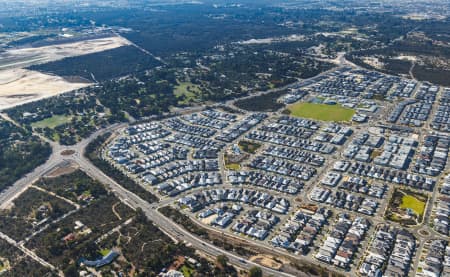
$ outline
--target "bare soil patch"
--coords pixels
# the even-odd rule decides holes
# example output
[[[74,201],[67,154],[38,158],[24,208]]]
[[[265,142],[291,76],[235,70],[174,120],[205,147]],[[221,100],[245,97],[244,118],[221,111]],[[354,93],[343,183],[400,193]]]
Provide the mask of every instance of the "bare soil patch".
[[[77,77],[61,77],[25,69],[28,66],[60,60],[64,58],[78,56],[100,52],[117,48],[123,46],[130,45],[129,41],[121,37],[109,37],[105,38],[95,39],[62,44],[39,47],[19,48],[8,50],[0,53],[0,110],[9,108],[26,103],[38,100],[81,88],[91,85],[92,83],[87,80]]]
[[[61,155],[66,156],[68,156],[73,154],[76,152],[73,150],[65,150],[61,152]]]
[[[46,175],[46,177],[53,178],[63,175],[69,174],[74,172],[80,167],[76,164],[74,163],[70,163],[68,164],[63,166],[59,166],[52,171],[50,173]]]
[[[36,64],[45,63],[58,60],[69,57],[84,55],[99,52],[116,48],[127,45],[131,45],[129,41],[120,37],[108,37],[106,38],[94,39],[62,44],[39,47],[19,48],[8,50],[0,53],[0,69],[6,69],[21,68]]]
[[[22,104],[57,95],[66,92],[88,86],[91,83],[81,82],[69,82],[61,77],[24,69],[13,69],[0,71],[0,110],[10,108]]]
[[[278,270],[282,268],[283,263],[279,260],[280,261],[276,261],[274,257],[269,255],[265,255],[259,254],[261,255],[251,256],[249,260],[256,263],[263,265],[263,266]]]

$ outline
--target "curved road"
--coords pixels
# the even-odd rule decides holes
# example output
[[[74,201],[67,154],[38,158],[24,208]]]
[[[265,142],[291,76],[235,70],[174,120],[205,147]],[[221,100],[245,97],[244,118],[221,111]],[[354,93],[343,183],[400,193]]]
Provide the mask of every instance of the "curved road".
[[[18,196],[36,181],[59,165],[68,162],[74,162],[78,164],[82,170],[86,172],[91,177],[96,179],[109,187],[119,199],[134,208],[141,208],[150,220],[164,232],[171,237],[190,244],[193,248],[212,256],[225,255],[229,258],[230,263],[240,268],[249,269],[255,265],[261,268],[265,276],[281,276],[290,277],[295,275],[289,274],[272,269],[253,262],[248,261],[244,258],[224,250],[204,241],[193,235],[157,211],[157,205],[148,203],[132,192],[128,191],[115,181],[93,165],[83,154],[86,147],[91,141],[100,135],[109,131],[114,131],[126,125],[122,124],[119,125],[113,125],[108,128],[97,131],[88,138],[83,140],[74,146],[62,146],[54,142],[48,141],[53,148],[53,152],[47,162],[36,168],[33,172],[29,173],[6,190],[0,196],[0,208],[5,208]],[[33,253],[33,257],[46,266],[55,269],[46,264],[43,260]],[[68,155],[60,155],[63,150],[72,150],[74,154]],[[26,250],[19,248],[23,251]]]
[[[43,140],[48,142],[52,147],[52,154],[46,163],[36,168],[31,172],[26,175],[0,194],[0,209],[5,208],[18,196],[41,177],[45,175],[59,165],[68,162],[74,162],[78,164],[82,170],[92,177],[109,186],[122,201],[134,208],[141,208],[150,220],[154,222],[161,230],[171,237],[191,244],[194,248],[212,256],[225,255],[229,258],[230,263],[240,268],[248,269],[254,266],[261,267],[265,276],[295,276],[290,274],[285,273],[248,261],[239,256],[224,250],[204,241],[193,235],[158,212],[155,204],[151,204],[145,201],[132,192],[128,191],[93,165],[90,161],[85,158],[83,154],[86,147],[91,141],[100,135],[109,131],[114,131],[127,125],[125,124],[115,124],[103,129],[99,130],[77,144],[72,146],[62,146],[39,135]],[[253,97],[253,96],[283,89],[300,83],[310,79],[314,79],[333,70],[337,70],[334,68],[315,76],[284,87],[257,93],[246,97]],[[341,54],[336,60],[338,67],[345,64],[345,60]],[[74,153],[70,155],[60,155],[63,150],[70,150]],[[14,122],[4,114],[0,114],[5,119]],[[228,103],[230,104],[238,99],[234,99]]]

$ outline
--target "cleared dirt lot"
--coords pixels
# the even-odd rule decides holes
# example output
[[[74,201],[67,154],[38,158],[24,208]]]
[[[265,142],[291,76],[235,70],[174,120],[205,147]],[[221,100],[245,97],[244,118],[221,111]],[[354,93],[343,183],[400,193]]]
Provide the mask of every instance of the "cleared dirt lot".
[[[35,64],[43,63],[63,59],[63,58],[77,56],[94,53],[112,49],[122,46],[130,45],[129,41],[121,37],[112,37],[88,40],[78,42],[61,44],[40,47],[11,49],[4,52],[0,52],[0,70],[26,67]]]
[[[48,97],[53,96],[90,85],[90,83],[78,81],[70,82],[60,77],[29,70],[23,68],[32,65],[54,61],[69,57],[84,55],[113,49],[127,45],[131,45],[129,41],[121,37],[108,37],[77,42],[32,48],[25,48],[11,49],[0,53],[0,110],[10,108],[22,104]]]
[[[260,254],[260,255],[253,256],[249,259],[250,261],[258,263],[266,267],[269,267],[273,269],[280,270],[283,265],[282,261],[276,261],[273,256]],[[285,263],[289,264],[289,261],[284,261]]]
[[[90,83],[71,83],[60,77],[54,76],[19,68],[20,69],[13,69],[0,71],[0,110],[10,108],[22,104],[48,97],[54,96],[61,93],[88,86]]]

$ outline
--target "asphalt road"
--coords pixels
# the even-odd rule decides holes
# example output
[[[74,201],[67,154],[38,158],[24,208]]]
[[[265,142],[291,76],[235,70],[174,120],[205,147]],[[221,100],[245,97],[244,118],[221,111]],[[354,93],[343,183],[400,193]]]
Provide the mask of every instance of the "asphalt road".
[[[7,207],[15,197],[25,190],[34,182],[62,163],[72,161],[78,164],[90,176],[109,186],[122,201],[134,208],[141,208],[150,220],[169,236],[179,241],[183,241],[189,244],[196,249],[212,256],[225,255],[229,258],[231,264],[247,269],[256,266],[260,267],[266,276],[293,276],[246,260],[239,256],[224,250],[204,241],[193,235],[158,212],[157,209],[162,203],[151,204],[143,200],[132,192],[125,189],[119,184],[102,172],[86,159],[83,155],[85,149],[88,144],[99,135],[109,131],[114,131],[125,126],[125,124],[113,125],[105,129],[97,131],[88,138],[73,146],[65,147],[44,138],[42,138],[50,143],[53,149],[53,153],[46,163],[36,168],[30,173],[26,175],[12,186],[0,194],[0,208]],[[441,238],[442,236],[436,233],[429,227],[420,225],[410,229],[414,234],[420,238],[421,242],[425,239],[436,238]],[[16,242],[9,242],[13,243],[25,253],[33,258],[42,264],[47,263],[34,253],[24,247]],[[418,234],[419,229],[425,229],[431,234],[425,238]],[[73,150],[73,154],[66,156],[60,154],[65,150]],[[428,220],[431,213],[432,206],[428,206],[426,213],[426,219]],[[337,59],[337,63],[341,65],[345,64],[345,60],[342,56]],[[385,221],[375,216],[372,220],[374,224]],[[436,198],[436,187],[432,195],[432,203]],[[331,160],[324,169],[332,165]],[[416,263],[413,268],[418,268]],[[306,197],[308,193],[302,195]],[[384,210],[384,206],[379,210]],[[361,133],[366,130],[360,130]]]
[[[226,251],[200,239],[190,233],[164,216],[157,211],[157,205],[153,205],[143,200],[135,194],[125,189],[109,177],[99,170],[85,158],[82,157],[76,161],[87,174],[103,183],[108,185],[119,198],[126,203],[135,208],[141,208],[147,216],[153,223],[170,236],[189,244],[194,248],[212,256],[225,255],[229,258],[230,263],[236,265],[241,268],[249,269],[254,266],[260,267],[265,275],[282,276],[295,276],[256,264],[230,252]]]
[[[47,140],[53,148],[53,152],[47,162],[36,168],[31,172],[15,183],[0,195],[0,208],[6,207],[18,196],[40,178],[61,164],[68,162],[76,162],[88,175],[109,186],[115,194],[125,203],[134,208],[141,208],[150,220],[162,230],[166,234],[178,241],[183,241],[187,244],[190,244],[193,248],[212,256],[225,255],[229,258],[230,263],[240,268],[249,269],[255,265],[261,268],[265,276],[294,276],[273,269],[262,266],[237,255],[224,250],[200,239],[190,233],[161,214],[157,210],[157,205],[149,203],[142,199],[132,192],[128,191],[93,165],[83,154],[86,147],[96,137],[109,131],[113,131],[123,127],[124,125],[114,125],[96,132],[86,139],[73,146],[61,146],[58,144]],[[14,244],[25,253],[45,266],[55,268],[39,257],[33,252],[14,241]],[[60,153],[65,150],[72,150],[73,154],[65,156]]]

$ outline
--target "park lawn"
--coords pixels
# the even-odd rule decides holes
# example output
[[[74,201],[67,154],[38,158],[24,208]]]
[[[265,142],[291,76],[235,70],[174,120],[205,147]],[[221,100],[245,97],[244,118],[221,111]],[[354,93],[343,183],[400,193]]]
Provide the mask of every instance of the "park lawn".
[[[43,128],[47,127],[51,129],[52,129],[58,126],[71,121],[72,117],[73,116],[59,115],[53,115],[52,117],[44,119],[43,120],[32,123],[31,126],[34,128]]]
[[[227,169],[236,171],[240,169],[240,165],[236,163],[229,163],[231,164],[226,164],[226,167]]]
[[[226,153],[224,156],[224,158],[225,168],[229,170],[233,170],[235,171],[240,170],[241,166],[239,162],[231,162],[228,157]]]
[[[53,136],[52,134],[52,140],[55,141],[59,141],[60,140],[60,136],[57,132],[54,132]]]
[[[256,150],[260,148],[261,146],[261,144],[255,143],[248,141],[239,141],[239,143],[238,144],[241,150],[248,153],[253,154],[257,151]]]
[[[408,208],[414,211],[417,215],[421,216],[423,215],[426,203],[422,201],[419,200],[413,196],[409,195],[404,195],[402,198],[402,203],[399,208],[406,209]]]
[[[99,251],[100,255],[104,256],[103,257],[107,255],[108,253],[109,255],[110,249],[104,248],[106,249],[102,249]]]
[[[174,95],[178,97],[184,96],[186,98],[183,100],[179,102],[182,104],[186,104],[192,101],[195,101],[197,97],[201,92],[201,90],[199,86],[190,82],[179,82],[179,84],[175,87],[174,91]]]
[[[337,105],[320,104],[303,102],[299,102],[288,106],[288,111],[289,109],[291,115],[293,116],[312,119],[324,121],[334,121],[338,122],[345,121],[350,121],[352,117],[355,113],[354,109],[345,108],[340,105],[336,104]]]
[[[396,214],[394,213],[392,214],[391,214],[390,218],[387,219],[389,219],[396,222],[400,221],[400,217]]]
[[[186,266],[188,265],[183,265],[180,269],[184,277],[188,277],[192,276],[195,271],[195,270],[190,267]]]

